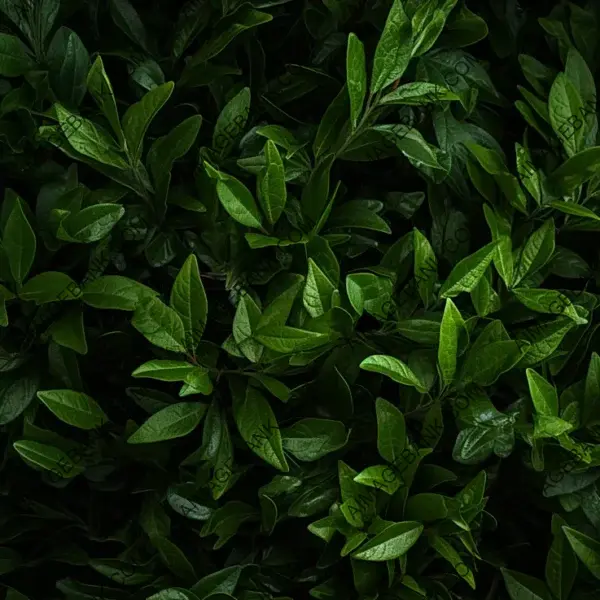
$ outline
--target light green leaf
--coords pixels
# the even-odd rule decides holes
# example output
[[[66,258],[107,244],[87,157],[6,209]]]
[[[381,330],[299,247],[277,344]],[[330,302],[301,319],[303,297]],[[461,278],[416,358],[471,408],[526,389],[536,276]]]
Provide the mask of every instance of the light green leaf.
[[[449,298],[454,297],[465,291],[471,292],[475,287],[491,262],[497,251],[498,246],[498,242],[491,242],[476,252],[461,260],[452,270],[450,274],[440,290],[439,295],[442,298]]]
[[[347,53],[346,58],[346,84],[348,91],[350,103],[351,121],[353,129],[356,129],[357,124],[363,108],[367,87],[366,61],[365,56],[364,45],[354,33],[350,33],[348,37]]]
[[[313,260],[309,257],[308,262],[308,272],[303,293],[303,304],[309,314],[314,318],[324,315],[332,306],[332,295],[335,289],[334,285],[325,274]]]
[[[450,298],[447,298],[440,329],[438,352],[438,361],[442,379],[445,386],[450,385],[453,381],[456,370],[460,336],[462,332],[466,332],[466,328],[464,320],[458,309]]]
[[[204,165],[208,173],[212,178],[217,179],[216,190],[220,201],[224,208],[230,216],[243,225],[250,227],[260,228],[262,223],[262,218],[252,194],[243,183],[234,177],[216,170],[205,161]]]
[[[142,299],[137,305],[131,322],[134,328],[153,344],[162,348],[175,352],[185,352],[185,329],[181,318],[177,312],[155,297],[148,297]]]
[[[379,396],[376,400],[377,432],[377,446],[380,456],[385,460],[394,465],[400,460],[406,441],[406,427],[404,417],[401,411],[394,405]]]
[[[68,145],[80,154],[104,165],[110,166],[120,170],[128,169],[128,165],[117,144],[105,129],[85,118],[71,112],[60,104],[55,104],[54,107],[62,133],[65,137]]]
[[[140,378],[146,378],[169,382],[184,381],[187,375],[195,370],[197,367],[189,363],[183,361],[179,361],[155,359],[147,362],[139,366],[132,374],[133,377]]]
[[[108,421],[106,414],[93,398],[83,393],[65,389],[60,390],[55,390],[41,391],[37,392],[37,396],[42,403],[58,418],[68,424],[81,429],[88,430],[96,429]]]
[[[207,321],[208,305],[206,294],[200,275],[197,259],[194,254],[190,254],[181,268],[171,289],[170,306],[179,314],[185,330],[186,347],[193,354],[202,336]]]
[[[436,104],[440,102],[447,102],[460,99],[458,95],[444,87],[435,83],[416,81],[401,85],[393,91],[382,97],[380,103],[382,104],[391,105],[395,104],[420,106],[428,104]]]
[[[586,133],[585,121],[585,114],[583,110],[583,102],[579,93],[568,77],[563,73],[559,73],[556,77],[550,91],[548,100],[549,114],[551,125],[569,157],[584,149],[584,142]]]
[[[543,225],[529,236],[522,249],[517,260],[515,272],[512,287],[516,287],[527,275],[532,275],[546,264],[551,258],[555,249],[555,225],[553,219],[548,219]]]
[[[418,229],[414,228],[413,233],[414,238],[413,242],[414,246],[414,273],[418,291],[426,309],[431,305],[434,299],[434,287],[437,281],[437,260],[431,245],[427,239]]]
[[[275,143],[268,139],[264,150],[265,154],[266,166],[258,175],[258,198],[263,211],[267,217],[268,222],[272,225],[276,223],[281,215],[286,205],[287,197],[285,171],[282,159]]]
[[[411,521],[393,523],[387,527],[352,554],[352,557],[359,560],[374,561],[383,561],[396,559],[406,554],[410,548],[414,545],[424,529],[423,525],[417,522]]]
[[[529,367],[526,371],[529,389],[532,400],[537,414],[541,415],[558,417],[559,413],[559,402],[556,388],[543,377]]]
[[[576,324],[585,324],[589,321],[579,315],[575,307],[569,299],[569,298],[557,290],[548,289],[516,288],[511,291],[522,304],[534,311],[547,314],[562,315],[571,318]]]
[[[186,436],[194,430],[199,424],[207,409],[207,404],[187,402],[181,402],[167,407],[152,415],[128,438],[127,443],[132,444],[142,444],[169,440]]]
[[[401,384],[415,387],[420,392],[425,393],[427,387],[408,366],[398,359],[391,356],[383,355],[373,355],[361,361],[360,368],[365,370],[382,374]]]
[[[582,533],[571,527],[563,526],[562,530],[565,534],[572,548],[581,561],[595,578],[600,580],[600,542]]]
[[[111,203],[106,204],[95,204],[68,216],[62,220],[57,234],[57,238],[68,242],[90,243],[98,241],[107,236],[115,225],[125,215],[125,207]]]
[[[271,350],[285,354],[305,351],[316,348],[327,343],[330,339],[329,334],[322,333],[286,326],[271,325],[258,328],[255,334],[255,339]]]
[[[106,118],[116,135],[121,147],[124,148],[125,140],[119,117],[115,96],[111,83],[105,71],[103,62],[101,56],[98,55],[87,75],[87,89]]]
[[[564,163],[550,174],[548,178],[548,185],[554,188],[556,195],[567,195],[573,192],[581,185],[600,172],[600,146],[596,146],[581,151],[567,159]]]
[[[411,22],[404,10],[402,0],[394,0],[393,4],[388,15],[384,29],[376,49],[373,65],[373,69],[371,81],[371,93],[372,95],[401,77],[406,69],[412,56],[413,43]]]
[[[514,269],[511,234],[511,222],[494,211],[488,204],[483,204],[483,211],[492,236],[492,241],[498,243],[497,251],[493,258],[493,261],[497,271],[507,287],[510,288],[513,279]]]
[[[21,440],[13,443],[14,448],[26,461],[44,469],[58,474],[62,478],[71,478],[83,472],[86,468],[82,465],[74,462],[66,453],[59,449],[50,445],[28,440]]]

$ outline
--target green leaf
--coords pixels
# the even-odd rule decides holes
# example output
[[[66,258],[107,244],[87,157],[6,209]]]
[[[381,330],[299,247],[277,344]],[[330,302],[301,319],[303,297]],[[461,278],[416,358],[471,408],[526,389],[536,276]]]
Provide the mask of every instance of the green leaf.
[[[4,33],[0,33],[0,75],[7,77],[16,77],[25,73],[34,67],[34,64],[28,53],[26,46],[15,36]]]
[[[391,356],[383,355],[373,355],[363,360],[360,365],[360,368],[369,371],[382,374],[401,384],[415,387],[419,391],[423,393],[426,391],[425,385],[407,365],[398,359]]]
[[[42,403],[58,418],[68,424],[81,429],[88,430],[94,429],[99,427],[108,421],[106,414],[93,398],[83,393],[65,389],[60,390],[55,390],[41,391],[37,392],[37,396]]]
[[[175,352],[185,352],[185,331],[182,319],[176,311],[166,305],[156,297],[145,297],[137,305],[131,322],[134,328],[153,344],[161,348]]]
[[[46,470],[50,471],[59,478],[72,478],[84,471],[85,467],[71,459],[68,454],[57,448],[50,445],[28,440],[21,440],[13,443],[14,449],[29,463]]]
[[[412,56],[413,47],[411,22],[404,10],[402,0],[394,0],[393,4],[388,15],[384,29],[377,46],[374,59],[370,94],[374,94],[402,76]]]
[[[537,578],[504,568],[501,569],[505,584],[511,600],[551,600],[551,596],[545,584]]]
[[[117,275],[101,276],[85,284],[82,298],[83,302],[95,308],[132,311],[136,309],[141,302],[146,299],[157,296],[158,292],[132,279]]]
[[[191,1],[184,4],[179,13],[173,43],[172,54],[177,58],[181,57],[184,52],[193,41],[196,36],[205,29],[209,22],[212,13],[210,3],[206,1],[202,0],[198,2]]]
[[[39,385],[39,377],[35,372],[24,374],[4,373],[0,382],[0,425],[5,425],[17,419],[27,408],[35,396],[37,390]]]
[[[116,25],[135,43],[137,44],[148,53],[151,54],[150,46],[147,32],[137,12],[129,0],[109,0],[109,4],[111,16]]]
[[[267,217],[268,222],[272,225],[277,222],[286,206],[287,198],[285,171],[282,159],[274,142],[269,139],[265,146],[265,153],[266,167],[258,174],[258,198],[263,211]]]
[[[409,127],[403,124],[396,124],[392,125],[376,125],[371,129],[382,136],[384,145],[389,148],[394,146],[408,158],[418,163],[434,169],[443,169],[442,165],[438,162],[437,150],[434,146],[429,145],[422,135],[417,129]]]
[[[235,593],[236,588],[244,567],[238,565],[225,568],[214,572],[202,578],[189,589],[201,600],[208,598],[213,594],[231,594]]]
[[[57,235],[58,239],[71,242],[88,243],[96,242],[107,236],[116,224],[125,215],[125,210],[123,206],[112,204],[98,204],[88,207],[74,214],[71,214],[61,221],[59,231]]]
[[[202,117],[197,114],[184,120],[166,135],[159,138],[154,142],[149,151],[146,162],[155,184],[155,192],[154,204],[160,219],[164,218],[167,207],[167,200],[171,179],[171,172],[175,161],[186,155],[195,142],[202,123]]]
[[[269,22],[273,19],[272,15],[267,13],[255,10],[249,6],[243,5],[237,11],[221,21],[218,25],[213,34],[189,60],[188,66],[191,67],[205,63],[222,52],[233,40],[244,31]]]
[[[462,560],[460,556],[453,546],[442,537],[437,535],[433,535],[429,539],[430,544],[436,551],[439,554],[449,562],[460,576],[467,582],[472,589],[476,589],[476,586],[473,572]]]
[[[549,261],[553,254],[555,249],[555,225],[553,219],[548,219],[543,225],[529,236],[518,257],[512,287],[516,287],[525,277],[530,276],[543,267]]]
[[[60,27],[54,36],[47,51],[47,59],[50,67],[49,76],[52,88],[59,100],[69,106],[78,106],[82,101],[86,91],[86,80],[90,65],[89,55],[78,34],[66,27]]]
[[[39,274],[28,280],[26,284],[22,287],[18,294],[21,299],[35,302],[37,304],[42,304],[59,301],[67,301],[79,299],[81,295],[81,290],[74,280],[64,273],[50,271]]]
[[[514,276],[514,269],[511,234],[511,225],[510,221],[494,211],[489,205],[484,204],[483,211],[492,236],[492,240],[498,243],[497,251],[493,258],[493,261],[497,271],[507,287],[510,287]]]
[[[567,195],[571,193],[584,183],[596,175],[600,170],[600,146],[585,149],[570,157],[559,167],[552,172],[548,177],[548,185],[554,189],[557,195]]]
[[[25,280],[33,264],[36,252],[36,236],[27,218],[23,209],[23,201],[17,197],[4,227],[4,232],[2,241],[2,245],[6,253],[12,276],[19,285]]]
[[[308,272],[303,293],[303,303],[305,308],[310,315],[315,318],[324,315],[333,305],[332,295],[336,289],[334,285],[326,275],[310,257],[308,260]]]
[[[567,600],[570,594],[577,575],[578,567],[577,557],[567,540],[566,536],[560,525],[567,524],[561,517],[555,514],[552,518],[552,523],[553,541],[547,556],[545,572],[547,584],[554,597],[558,600]]]
[[[147,600],[198,600],[197,596],[191,592],[184,589],[178,588],[167,588],[169,589],[164,589],[149,597]]]
[[[340,460],[338,463],[338,472],[339,486],[343,503],[340,507],[341,512],[348,523],[354,527],[362,527],[367,523],[372,520],[376,513],[375,496],[373,490],[366,489],[364,486],[355,481],[357,474],[355,470]]]
[[[140,444],[164,441],[186,436],[194,430],[199,424],[207,409],[207,404],[187,402],[181,402],[169,406],[150,416],[127,440],[127,444]]]
[[[451,299],[447,298],[440,329],[438,353],[438,362],[442,379],[445,386],[452,384],[456,372],[457,360],[459,353],[459,341],[463,332],[466,333],[466,326],[461,314]]]
[[[536,411],[540,415],[557,417],[559,414],[559,404],[558,395],[555,387],[544,378],[532,369],[527,369],[526,371],[530,394]]]
[[[103,62],[101,56],[98,55],[87,75],[87,89],[106,118],[117,137],[120,146],[124,149],[125,139],[119,117],[115,96],[111,83],[105,71]]]
[[[380,103],[387,105],[393,105],[395,104],[420,106],[430,104],[436,104],[440,102],[447,102],[460,99],[460,97],[443,86],[433,83],[417,81],[401,85],[391,92],[382,97]]]
[[[330,173],[334,158],[333,154],[324,158],[311,173],[309,180],[303,190],[301,200],[303,215],[308,219],[309,223],[317,224],[329,201],[330,179]]]
[[[498,242],[492,242],[483,247],[478,251],[463,259],[454,267],[439,292],[440,298],[451,298],[456,296],[465,291],[470,292],[474,289],[490,264],[498,248]]]
[[[222,172],[217,171],[206,162],[204,164],[207,171],[212,178],[217,179],[216,190],[220,201],[224,208],[230,216],[243,225],[250,227],[260,228],[262,223],[262,218],[252,194],[244,184],[236,178]]]
[[[596,579],[600,579],[600,542],[582,533],[571,527],[563,526],[562,530],[566,536],[572,548],[578,557]]]
[[[434,297],[434,287],[437,281],[437,261],[433,250],[428,240],[416,227],[413,231],[414,241],[414,268],[415,278],[420,296],[426,308],[432,304]]]
[[[556,77],[550,91],[548,101],[550,121],[555,132],[569,157],[584,149],[585,127],[585,116],[583,112],[583,101],[575,86],[564,73],[559,73]],[[582,113],[584,122],[582,125]]]
[[[168,82],[154,88],[145,94],[140,101],[130,106],[123,117],[122,124],[123,130],[127,143],[129,155],[131,157],[132,165],[136,165],[142,156],[143,144],[144,137],[150,125],[160,110],[166,103],[172,94],[174,86],[173,82]]]
[[[256,388],[248,385],[244,394],[234,394],[233,401],[233,412],[238,431],[250,449],[265,461],[281,471],[288,472],[289,468],[283,452],[281,433],[275,416],[268,402]]]
[[[365,56],[364,45],[354,33],[350,33],[348,37],[347,53],[346,58],[346,82],[350,103],[350,107],[352,128],[355,130],[363,108],[367,87],[366,59]]]
[[[58,103],[54,107],[60,127],[60,130],[66,139],[68,145],[80,154],[102,164],[121,170],[127,169],[128,165],[118,146],[108,132],[103,128],[89,120],[73,113]]]
[[[376,401],[377,429],[377,446],[380,456],[385,460],[394,465],[399,461],[405,446],[406,438],[406,429],[404,417],[401,411],[388,401],[378,397]]]
[[[329,334],[322,333],[285,326],[270,325],[265,327],[259,327],[255,334],[256,340],[271,350],[285,354],[309,350],[322,345],[328,342],[330,338]]]
[[[141,365],[131,375],[137,378],[147,378],[170,382],[179,381],[184,381],[187,375],[198,368],[191,364],[183,361],[179,361],[155,359],[147,362]]]
[[[212,147],[221,159],[228,156],[235,145],[242,136],[248,119],[250,109],[251,97],[250,88],[245,87],[228,102],[218,116],[213,132]]]
[[[292,454],[299,460],[308,462],[315,461],[343,447],[346,443],[348,435],[343,423],[338,421],[323,419],[308,418],[300,420],[281,431],[283,449]]]
[[[404,522],[399,522],[388,526],[356,551],[352,555],[352,557],[359,560],[374,561],[383,561],[395,559],[405,555],[408,551],[416,542],[423,530],[423,525],[413,521],[408,521]]]
[[[202,335],[207,322],[208,304],[206,295],[200,275],[197,259],[194,254],[190,254],[180,270],[171,289],[170,305],[178,314],[184,326],[186,343],[186,347],[193,355]]]
[[[542,313],[558,315],[563,315],[570,318],[577,324],[586,324],[587,320],[579,315],[575,307],[569,299],[569,298],[557,290],[543,289],[514,288],[512,292],[522,304],[534,311]]]
[[[87,354],[88,349],[83,317],[83,312],[80,305],[67,309],[64,314],[51,325],[48,332],[55,343],[75,351],[83,355]]]

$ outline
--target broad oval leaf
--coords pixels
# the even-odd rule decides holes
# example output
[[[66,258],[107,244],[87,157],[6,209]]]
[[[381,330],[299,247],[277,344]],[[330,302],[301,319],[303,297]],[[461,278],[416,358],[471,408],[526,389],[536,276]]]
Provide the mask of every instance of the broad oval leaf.
[[[186,436],[194,430],[199,424],[207,409],[207,405],[201,403],[181,402],[167,407],[152,415],[128,438],[127,443],[132,444],[140,444],[164,441]]]

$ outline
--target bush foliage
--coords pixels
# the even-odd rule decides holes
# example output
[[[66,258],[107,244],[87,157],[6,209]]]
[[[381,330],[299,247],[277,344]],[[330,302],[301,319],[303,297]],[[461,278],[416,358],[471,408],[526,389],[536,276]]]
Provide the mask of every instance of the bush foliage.
[[[599,323],[600,152],[596,98],[600,5],[592,0],[521,6],[514,0],[190,0],[186,3],[131,0],[0,0],[0,149],[2,196],[0,215],[0,595],[7,600],[303,600],[597,600],[600,586],[600,352]]]

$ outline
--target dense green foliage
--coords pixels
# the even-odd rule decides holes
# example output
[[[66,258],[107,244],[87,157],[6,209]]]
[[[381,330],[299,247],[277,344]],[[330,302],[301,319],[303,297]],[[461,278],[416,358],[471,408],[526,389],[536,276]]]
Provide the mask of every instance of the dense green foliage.
[[[561,2],[520,7],[515,0],[190,0],[186,3],[126,0],[0,0],[0,150],[2,199],[0,221],[0,598],[8,600],[354,600],[598,600],[600,585],[600,368],[599,305],[600,159],[595,79],[600,67],[600,3]]]

